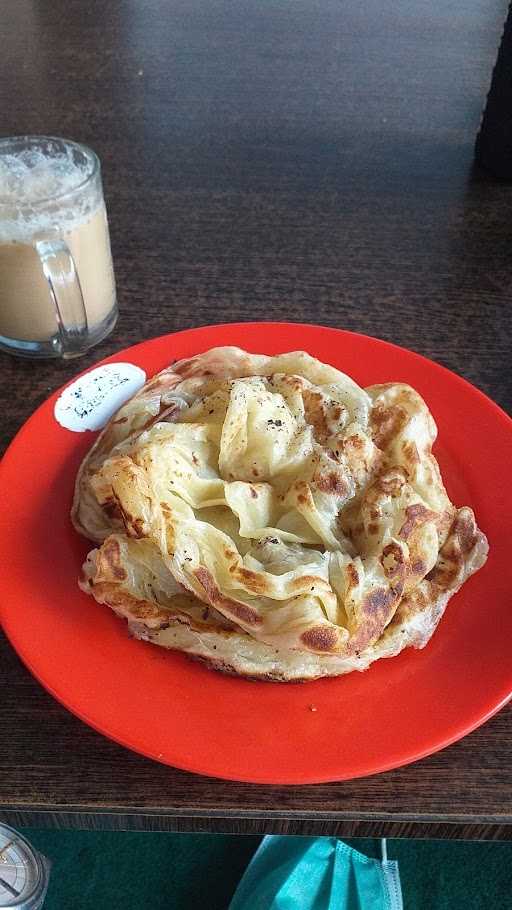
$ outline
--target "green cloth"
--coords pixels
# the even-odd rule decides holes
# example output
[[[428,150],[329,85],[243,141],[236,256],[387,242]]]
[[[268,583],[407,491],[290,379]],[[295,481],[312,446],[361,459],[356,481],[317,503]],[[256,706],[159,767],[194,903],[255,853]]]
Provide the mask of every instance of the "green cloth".
[[[75,831],[22,829],[27,839],[53,861],[51,880],[44,910],[174,910],[226,910],[237,886],[262,838],[255,836]],[[509,910],[512,906],[512,843],[467,843],[454,841],[387,840],[388,859],[398,859],[405,910]],[[351,839],[346,842],[368,856],[380,858],[380,842],[372,839]]]

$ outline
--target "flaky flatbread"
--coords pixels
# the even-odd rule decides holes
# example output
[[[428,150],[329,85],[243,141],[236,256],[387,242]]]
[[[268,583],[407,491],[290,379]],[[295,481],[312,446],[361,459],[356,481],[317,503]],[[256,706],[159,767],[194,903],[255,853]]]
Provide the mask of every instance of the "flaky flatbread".
[[[283,680],[307,679],[365,669],[374,659],[399,653],[407,645],[425,646],[452,595],[485,560],[488,546],[469,508],[456,509],[449,500],[431,449],[438,431],[423,399],[409,385],[388,384],[361,389],[348,376],[300,351],[273,357],[249,354],[237,348],[218,348],[165,369],[118,411],[87,456],[78,474],[72,517],[78,531],[101,545],[87,557],[81,587],[128,619],[133,634],[169,648],[183,650],[223,670],[246,676]]]

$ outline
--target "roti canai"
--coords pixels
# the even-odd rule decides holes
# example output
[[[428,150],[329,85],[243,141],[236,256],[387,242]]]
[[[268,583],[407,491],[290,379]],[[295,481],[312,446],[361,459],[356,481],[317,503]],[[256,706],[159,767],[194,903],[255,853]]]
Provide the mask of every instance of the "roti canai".
[[[132,635],[204,660],[215,668],[244,676],[286,681],[338,675],[367,668],[375,659],[396,655],[407,646],[424,647],[433,633],[451,596],[486,560],[488,544],[469,507],[456,508],[448,498],[432,448],[438,430],[421,396],[408,385],[389,383],[363,389],[344,374],[301,351],[270,357],[226,346],[174,364],[153,378],[113,416],[82,464],[77,478],[72,517],[76,530],[99,545],[89,553],[80,582],[82,589],[127,619]]]

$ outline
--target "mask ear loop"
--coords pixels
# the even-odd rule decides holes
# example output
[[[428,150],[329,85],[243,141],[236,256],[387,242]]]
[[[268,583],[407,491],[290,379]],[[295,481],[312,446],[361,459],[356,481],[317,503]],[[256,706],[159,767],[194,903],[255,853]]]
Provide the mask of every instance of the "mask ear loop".
[[[395,861],[388,862],[387,849],[387,838],[381,838],[381,853],[382,857],[381,862],[383,869],[385,888],[388,902],[386,906],[391,910],[403,910],[403,901],[398,868],[398,863]]]

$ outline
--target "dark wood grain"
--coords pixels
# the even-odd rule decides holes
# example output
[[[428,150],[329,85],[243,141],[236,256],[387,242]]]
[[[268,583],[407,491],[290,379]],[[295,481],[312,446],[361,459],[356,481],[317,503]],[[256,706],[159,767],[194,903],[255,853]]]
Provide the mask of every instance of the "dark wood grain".
[[[115,334],[80,362],[80,368],[145,337],[204,323],[261,319],[311,321],[366,332],[422,352],[466,377],[507,409],[511,404],[512,190],[472,170],[473,145],[505,14],[505,2],[476,0],[431,6],[416,0],[384,6],[376,0],[270,0],[266,3],[189,0],[104,2],[4,0],[1,7],[0,102],[3,134],[54,133],[90,143],[102,158],[121,313]],[[1,747],[0,752],[0,816],[15,823],[95,827],[412,836],[494,838],[511,836],[512,818],[510,755],[512,713],[507,709],[459,743],[419,763],[382,775],[348,783],[286,788],[227,783],[194,776],[152,763],[102,738],[64,710],[37,685],[0,634]],[[76,372],[78,364],[24,362],[0,354],[0,397],[3,447],[42,399]]]

